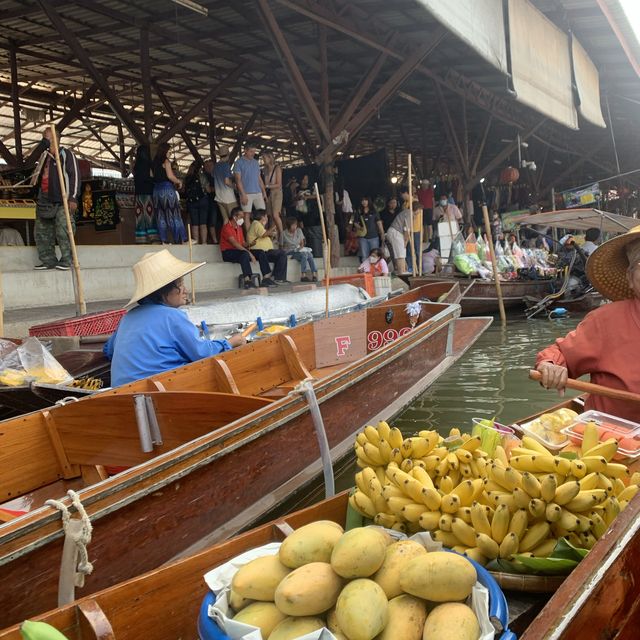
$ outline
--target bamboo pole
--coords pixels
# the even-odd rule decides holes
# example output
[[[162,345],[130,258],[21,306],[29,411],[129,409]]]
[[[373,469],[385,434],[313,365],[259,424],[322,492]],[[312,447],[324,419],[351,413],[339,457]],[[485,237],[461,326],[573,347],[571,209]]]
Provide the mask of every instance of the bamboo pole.
[[[409,242],[411,251],[413,270],[412,269],[414,278],[418,274],[414,243],[414,223],[413,200],[413,188],[412,157],[411,153],[408,153],[408,178],[409,200],[410,220],[411,218],[410,231],[410,238]]]
[[[497,296],[498,298],[499,312],[502,325],[506,325],[506,316],[502,294],[501,286],[495,253],[488,211],[486,204],[483,202],[482,206],[483,218],[488,242],[490,251],[490,255]]]
[[[3,287],[2,274],[0,271],[0,337],[4,337],[4,298]]]
[[[51,138],[51,144],[56,162],[57,170],[60,186],[63,207],[65,213],[66,225],[71,249],[73,265],[73,275],[74,293],[76,304],[76,315],[82,315],[86,313],[86,305],[82,277],[78,260],[77,252],[68,201],[69,195],[67,192],[59,150],[58,142],[54,123],[50,124]]]
[[[189,262],[192,263],[193,261],[193,251],[192,244],[191,225],[187,223],[188,247]],[[191,300],[192,304],[195,304],[196,300],[195,285],[194,272],[192,271],[190,275],[191,287]]]
[[[330,244],[328,241],[323,209],[317,182],[315,182],[314,187],[318,206],[320,215],[321,226],[323,238],[323,255],[325,275],[325,317],[329,318],[329,291],[331,270],[330,259]]]

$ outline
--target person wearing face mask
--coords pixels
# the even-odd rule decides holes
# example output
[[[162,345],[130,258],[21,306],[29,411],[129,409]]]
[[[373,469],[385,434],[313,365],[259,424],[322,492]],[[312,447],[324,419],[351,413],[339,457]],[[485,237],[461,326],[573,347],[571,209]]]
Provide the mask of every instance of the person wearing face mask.
[[[369,257],[362,262],[358,269],[358,272],[363,273],[370,273],[375,277],[389,274],[388,266],[382,254],[382,250],[378,248],[375,248],[371,250]]]
[[[259,262],[263,277],[262,284],[266,286],[276,286],[274,281],[270,278],[271,268],[264,251],[258,251],[255,256],[249,249],[245,240],[243,227],[244,221],[244,214],[241,207],[234,207],[231,212],[231,219],[221,228],[220,239],[220,250],[224,262],[236,263],[241,265],[242,274],[244,278],[244,289],[252,288],[252,263]]]
[[[636,226],[628,232],[610,240],[597,248],[588,259],[586,268],[587,276],[595,289],[611,302],[589,313],[574,330],[537,354],[536,368],[542,375],[541,384],[545,387],[564,391],[568,377],[576,378],[589,374],[593,383],[616,389],[629,391],[637,393],[640,388],[640,343],[637,338],[640,325],[640,226]],[[588,397],[585,404],[585,410],[593,409],[636,422],[640,422],[640,404],[593,395]]]
[[[454,222],[461,222],[463,217],[459,208],[454,204],[450,203],[445,194],[440,196],[437,207],[436,205],[433,215],[435,222],[449,221]]]

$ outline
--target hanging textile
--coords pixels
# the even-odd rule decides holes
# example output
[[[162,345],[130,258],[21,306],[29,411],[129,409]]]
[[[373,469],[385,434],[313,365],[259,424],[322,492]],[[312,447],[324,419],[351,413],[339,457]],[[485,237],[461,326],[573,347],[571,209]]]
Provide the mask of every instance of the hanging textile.
[[[578,129],[577,113],[573,99],[570,52],[568,36],[562,31],[527,0],[509,0],[509,23],[512,81],[517,95],[517,100],[558,122],[572,129]]]
[[[444,0],[420,0],[421,4],[442,24],[472,48],[482,57],[505,74],[508,73],[503,13],[502,0]]]
[[[572,36],[572,59],[575,83],[577,88],[579,99],[578,110],[581,116],[593,124],[606,129],[606,126],[601,109],[599,81],[599,74],[597,69],[578,40]]]

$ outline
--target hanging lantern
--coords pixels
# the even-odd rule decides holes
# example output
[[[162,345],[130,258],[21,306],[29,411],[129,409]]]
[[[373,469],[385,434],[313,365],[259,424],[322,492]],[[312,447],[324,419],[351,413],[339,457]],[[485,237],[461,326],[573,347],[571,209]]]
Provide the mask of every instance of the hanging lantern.
[[[518,181],[519,177],[519,173],[518,169],[511,166],[509,166],[502,170],[500,177],[500,184],[512,184]]]

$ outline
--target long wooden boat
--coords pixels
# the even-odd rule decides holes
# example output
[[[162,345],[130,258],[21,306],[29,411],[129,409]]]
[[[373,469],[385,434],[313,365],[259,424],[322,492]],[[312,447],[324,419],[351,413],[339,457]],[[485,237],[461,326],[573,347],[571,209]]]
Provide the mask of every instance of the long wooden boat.
[[[353,434],[369,421],[392,418],[458,359],[490,324],[491,318],[459,319],[459,305],[424,303],[416,327],[411,331],[404,304],[389,303],[352,314],[304,325],[217,356],[76,402],[3,423],[0,432],[0,500],[21,496],[36,508],[0,526],[0,627],[53,607],[57,601],[56,581],[63,542],[60,512],[42,505],[47,498],[60,498],[66,488],[76,488],[94,527],[90,554],[97,570],[87,577],[83,593],[90,593],[158,566],[179,555],[232,535],[265,517],[293,492],[307,486],[321,471],[316,433],[306,398],[295,390],[302,379],[312,379],[334,464],[351,451]],[[140,417],[141,402],[159,423],[161,444],[142,448],[139,432],[148,420]],[[357,359],[326,365],[328,352],[336,351],[336,336],[342,346],[348,336]],[[107,479],[103,466],[133,467]]]
[[[426,284],[436,282],[443,283],[458,284],[462,293],[461,303],[463,316],[468,316],[488,314],[497,314],[499,309],[496,290],[493,281],[467,277],[431,275],[425,276],[409,277],[410,287],[420,287]],[[550,280],[509,280],[501,282],[501,287],[505,309],[513,311],[525,309],[525,297],[542,298],[550,291]]]
[[[203,578],[207,571],[252,548],[283,539],[287,525],[293,529],[317,520],[331,520],[344,525],[347,508],[347,493],[342,494],[277,519],[182,559],[37,617],[57,628],[71,640],[137,640],[142,637],[163,640],[197,636],[196,625],[201,604],[208,590]],[[600,539],[585,558],[546,603],[534,595],[507,593],[510,612],[509,628],[523,640],[572,640],[576,638],[630,640],[638,637],[640,568],[640,493],[618,517],[607,534]],[[0,640],[20,640],[19,627],[15,625],[0,632]]]
[[[551,300],[545,305],[544,310],[549,311],[560,308],[563,308],[572,313],[586,313],[597,308],[604,303],[604,299],[602,295],[596,291],[591,291],[574,298],[560,298],[556,300]],[[542,298],[537,298],[525,296],[524,301],[528,311],[541,303]]]

